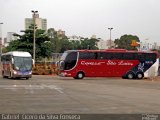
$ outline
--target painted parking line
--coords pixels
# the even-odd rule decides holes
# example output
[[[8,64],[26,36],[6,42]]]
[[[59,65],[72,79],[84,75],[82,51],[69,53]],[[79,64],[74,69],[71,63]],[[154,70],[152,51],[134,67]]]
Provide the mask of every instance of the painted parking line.
[[[59,92],[60,93],[64,93],[62,88],[56,85],[48,85],[43,84],[39,85],[0,85],[0,88],[10,90],[16,91],[17,90],[21,90],[19,89],[23,90],[21,89],[30,90],[42,90],[46,89],[55,90]]]

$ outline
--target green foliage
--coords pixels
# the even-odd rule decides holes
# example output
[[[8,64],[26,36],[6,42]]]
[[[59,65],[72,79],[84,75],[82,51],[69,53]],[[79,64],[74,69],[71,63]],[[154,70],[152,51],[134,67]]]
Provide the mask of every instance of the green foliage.
[[[82,39],[79,41],[75,40],[77,41],[71,40],[70,42],[66,36],[60,37],[57,35],[57,30],[56,32],[54,28],[50,28],[49,30],[48,28],[47,34],[50,40],[51,44],[51,49],[52,47],[51,51],[54,53],[62,53],[66,50],[70,50],[83,49],[89,49],[87,48],[94,49],[98,49],[97,44],[98,40],[96,39],[91,39],[85,38],[87,39]]]
[[[137,36],[129,35],[124,35],[119,38],[121,39],[115,39],[115,43],[117,47],[117,48],[131,50],[137,50],[137,48],[132,46],[131,45],[132,40],[136,40],[138,43],[140,41],[138,37]]]
[[[10,42],[9,44],[10,45],[6,47],[6,51],[8,52],[9,51],[26,51],[32,54],[33,56],[33,29],[29,29],[24,31],[23,30],[24,34],[22,35],[20,35],[16,34],[14,35],[18,37],[18,39]],[[36,59],[38,59],[46,57],[50,57],[51,55],[51,46],[49,42],[48,44],[49,39],[47,35],[46,35],[44,30],[42,30],[38,29],[37,31],[36,29],[36,35],[35,33],[36,41],[36,51],[35,49],[36,55]],[[31,26],[30,28],[32,28]]]
[[[35,49],[36,55],[36,60],[41,60],[42,58],[46,58],[46,57],[50,58],[53,52],[54,53],[62,53],[67,50],[85,49],[98,49],[97,44],[98,40],[96,39],[87,39],[89,38],[82,39],[79,41],[69,41],[67,37],[66,36],[60,37],[58,37],[57,32],[53,29],[55,28],[49,28],[46,34],[45,31],[40,29],[37,29],[35,34],[36,50]],[[3,50],[4,52],[13,51],[27,51],[33,55],[33,25],[31,25],[30,28],[24,31],[20,31],[24,33],[23,35],[15,34],[14,35],[18,37],[18,39],[10,42],[8,46]]]
[[[50,38],[56,38],[57,36],[57,32],[53,29],[55,28],[49,28],[47,32],[47,36]]]
[[[92,50],[98,49],[97,44],[98,40],[96,39],[91,38],[93,39],[84,38],[86,39],[82,40],[81,41],[81,45],[82,49],[94,49]]]

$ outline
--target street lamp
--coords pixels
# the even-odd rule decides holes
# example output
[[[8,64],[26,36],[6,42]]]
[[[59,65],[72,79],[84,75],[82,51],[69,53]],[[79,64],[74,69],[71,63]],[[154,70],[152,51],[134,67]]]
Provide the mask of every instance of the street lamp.
[[[0,26],[0,57],[2,54],[2,39],[3,41],[2,34],[2,25],[3,23],[1,21]]]
[[[34,28],[33,33],[33,59],[35,62],[35,51],[36,47],[35,42],[35,34],[36,26],[35,28],[36,24],[35,21],[36,23],[35,18],[36,13],[38,13],[38,11],[31,10],[33,11],[31,11],[33,14],[33,23],[34,27],[33,30]]]
[[[110,31],[110,49],[111,47],[111,30],[114,28],[108,28]]]

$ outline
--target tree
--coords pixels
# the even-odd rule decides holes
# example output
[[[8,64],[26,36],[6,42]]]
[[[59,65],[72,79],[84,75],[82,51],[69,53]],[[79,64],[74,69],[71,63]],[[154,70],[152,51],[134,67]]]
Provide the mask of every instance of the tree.
[[[47,36],[50,38],[56,38],[57,37],[57,33],[54,28],[49,28],[47,31]]]
[[[71,45],[73,50],[79,49],[83,48],[81,46],[81,42],[77,40],[73,40],[69,42],[71,42]]]
[[[114,42],[117,47],[117,48],[131,50],[137,50],[137,48],[133,46],[131,46],[132,41],[135,40],[137,42],[139,42],[140,41],[138,37],[133,35],[124,35],[119,38],[121,39],[116,39],[115,42]]]
[[[14,35],[18,37],[18,39],[13,41],[8,44],[10,45],[6,48],[7,50],[8,51],[26,51],[32,54],[33,56],[33,26],[31,26],[30,29],[25,30],[23,35],[20,35],[16,34]],[[47,35],[46,35],[44,30],[38,29],[37,28],[35,36],[36,38],[36,59],[44,58],[45,57],[50,57],[51,55],[51,45],[49,43],[49,39]],[[47,42],[48,40],[48,44]]]
[[[97,44],[97,42],[100,40],[96,39],[91,38],[91,39],[86,38],[83,40],[81,40],[81,48],[84,49],[94,49],[92,50],[98,49]]]

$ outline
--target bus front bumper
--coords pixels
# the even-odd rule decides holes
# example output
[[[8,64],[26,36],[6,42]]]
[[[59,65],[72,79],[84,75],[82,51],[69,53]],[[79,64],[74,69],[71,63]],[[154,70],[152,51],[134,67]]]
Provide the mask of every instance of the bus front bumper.
[[[32,76],[32,72],[31,71],[27,72],[20,72],[14,71],[13,73],[13,77],[16,78],[16,77],[25,78],[31,78]]]
[[[64,77],[71,77],[72,75],[66,72],[61,72],[59,75],[59,76]]]

